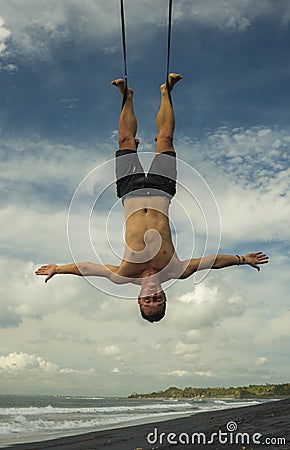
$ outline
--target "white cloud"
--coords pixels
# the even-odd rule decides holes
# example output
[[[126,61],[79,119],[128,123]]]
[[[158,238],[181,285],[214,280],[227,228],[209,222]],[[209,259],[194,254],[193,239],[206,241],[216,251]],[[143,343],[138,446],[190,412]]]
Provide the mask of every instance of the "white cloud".
[[[210,280],[206,279],[202,283],[193,287],[192,290],[178,297],[171,306],[172,312],[168,320],[178,322],[178,327],[188,329],[188,328],[199,329],[203,327],[210,327],[214,326],[226,317],[230,316],[241,316],[246,308],[246,303],[243,298],[233,293],[229,285],[220,281],[215,281],[214,285]],[[177,352],[183,353],[179,343]],[[183,314],[186,309],[187,313]],[[183,302],[186,298],[186,303]]]
[[[99,349],[99,353],[104,355],[107,356],[115,356],[119,354],[120,353],[120,349],[115,345],[110,345],[108,346],[102,347]]]
[[[65,377],[74,375],[79,377],[86,376],[88,377],[95,376],[95,369],[83,370],[78,370],[67,367],[63,368],[56,364],[45,360],[41,355],[20,352],[18,353],[14,352],[4,356],[0,356],[0,373],[7,379],[19,378],[20,380],[24,376],[26,380],[33,376],[36,382],[43,376],[49,377],[53,380],[56,376],[61,376]]]
[[[177,370],[172,371],[167,374],[169,376],[174,376],[181,377],[186,376],[191,374],[188,371],[184,370],[177,369]]]
[[[12,33],[13,49],[22,60],[27,62],[32,59],[50,59],[58,46],[68,42],[74,42],[74,54],[83,53],[85,46],[107,52],[120,45],[120,27],[119,8],[115,2],[84,0],[81,3],[77,0],[51,0],[45,3],[34,0],[8,2],[4,0],[0,0],[1,13]],[[253,0],[242,2],[238,0],[198,0],[194,2],[187,0],[180,0],[174,3],[173,18],[176,25],[188,21],[210,27],[218,28],[232,32],[243,32],[254,25],[256,19],[267,18],[277,22],[281,25],[288,24],[290,17],[290,8],[287,2],[278,7],[271,1],[257,2]],[[151,36],[158,27],[162,26],[166,27],[167,21],[167,11],[162,3],[151,0],[146,2],[129,0],[126,4],[127,35],[131,42],[140,35],[140,27],[144,28],[143,39]],[[0,42],[0,48],[5,49],[5,42]],[[131,55],[136,51],[131,48]]]
[[[35,267],[32,262],[24,262],[18,259],[2,257],[0,261],[1,271],[0,277],[1,283],[0,289],[1,297],[1,310],[0,327],[18,327],[24,318],[29,317],[39,319],[48,314],[54,311],[60,310],[74,304],[80,294],[81,284],[77,285],[69,278],[62,280],[62,289],[59,289],[57,281],[48,285],[44,285],[43,277],[40,281],[34,274]]]
[[[189,154],[187,147],[193,144],[195,149],[193,164],[199,167],[207,174],[206,179],[213,191],[219,207],[222,223],[222,237],[224,242],[231,246],[233,241],[240,242],[250,240],[278,241],[289,240],[289,232],[288,219],[290,215],[289,186],[290,164],[288,147],[290,131],[286,129],[273,129],[262,127],[256,127],[248,129],[236,128],[231,130],[225,127],[207,135],[204,139],[190,143],[180,142],[182,155]],[[202,233],[202,221],[196,221],[195,228]],[[185,201],[188,210],[192,206]],[[254,215],[250,212],[256,211]]]
[[[201,291],[203,301],[196,306],[193,300],[188,303],[179,302],[172,292],[168,293],[168,317],[156,326],[139,319],[136,303],[107,299],[99,299],[94,290],[89,288],[76,278],[52,280],[50,295],[46,296],[44,289],[50,287],[39,283],[40,302],[46,305],[41,321],[24,314],[22,324],[17,328],[0,330],[0,337],[3,355],[14,354],[37,355],[50,354],[44,360],[57,365],[57,372],[45,372],[34,358],[30,359],[40,375],[34,378],[34,385],[49,391],[58,392],[80,392],[80,384],[83,376],[91,376],[83,389],[89,392],[96,391],[96,382],[99,387],[98,393],[110,395],[114,392],[127,394],[133,391],[142,392],[168,387],[168,373],[171,380],[170,385],[183,386],[182,382],[190,377],[190,385],[233,385],[261,382],[261,375],[266,376],[265,381],[283,381],[284,354],[289,350],[288,315],[280,307],[280,301],[277,296],[274,304],[269,276],[260,282],[246,274],[246,267],[216,272],[205,280],[206,291]],[[225,307],[222,299],[233,298],[231,292],[236,294],[243,289],[243,315],[238,315]],[[200,316],[200,306],[210,309],[205,326],[196,327],[204,318]],[[20,372],[26,376],[26,387],[31,383],[31,370],[29,365]],[[50,386],[41,385],[41,374],[49,374]],[[22,287],[22,302],[29,304],[26,289]],[[210,301],[206,301],[205,292],[215,292],[215,297]],[[218,318],[214,317],[216,305],[222,307]],[[68,288],[76,293],[66,302]],[[50,305],[59,290],[58,304]],[[258,364],[259,358],[267,358],[267,364]],[[67,384],[62,384],[60,377],[65,377]],[[282,349],[281,356],[277,355],[277,347]],[[175,289],[183,289],[182,281]],[[190,318],[183,322],[181,315]],[[230,290],[226,284],[233,284]],[[267,373],[260,370],[266,367]],[[86,315],[82,310],[85,305]]]
[[[214,376],[214,374],[210,371],[196,371],[195,370],[194,375],[204,378],[204,377],[206,378],[210,378]]]
[[[186,334],[186,338],[189,342],[194,343],[198,343],[202,342],[203,338],[201,331],[197,329],[190,329]]]
[[[0,55],[2,58],[5,53],[7,46],[7,41],[10,37],[11,36],[11,32],[5,27],[4,26],[4,21],[0,15]]]
[[[14,64],[7,62],[9,58],[9,50],[7,49],[9,41],[11,37],[11,31],[4,26],[4,21],[0,15],[0,71],[6,71],[11,73],[17,70],[17,66]]]
[[[194,2],[179,0],[178,7],[179,16],[185,19],[204,24],[240,32],[247,30],[251,26],[253,26],[256,19],[267,18],[278,21],[283,25],[289,21],[290,13],[290,9],[289,5],[286,1],[281,8],[270,0],[263,1],[258,3],[254,0],[242,2],[238,0],[217,0],[213,2],[210,0],[198,0]]]
[[[280,307],[273,316],[267,320],[267,327],[260,326],[256,331],[255,341],[257,345],[263,345],[266,349],[268,345],[273,349],[280,347],[288,347],[290,340],[290,332],[289,328],[290,312],[288,306],[284,307]]]
[[[36,369],[40,371],[54,373],[58,371],[58,366],[50,362],[45,361],[42,357],[37,355],[24,353],[11,353],[6,356],[0,356],[0,370],[4,372],[12,373],[16,373],[25,370],[34,370]]]
[[[59,197],[61,193],[60,188],[72,194],[82,180],[83,177],[100,164],[105,161],[105,158],[97,158],[96,154],[99,149],[109,148],[110,143],[96,143],[93,150],[92,147],[80,148],[79,146],[67,145],[46,140],[38,136],[34,136],[28,139],[24,137],[18,138],[7,137],[1,141],[1,154],[8,156],[2,160],[3,170],[0,179],[0,187],[9,194],[14,196],[13,200],[18,200],[15,196],[21,194],[21,202],[30,203],[35,200],[35,196],[43,194],[51,189],[52,195],[57,196],[53,190],[57,185]],[[30,192],[29,202],[24,196]],[[31,185],[36,190],[32,193],[31,190]],[[46,180],[46,186],[43,185],[43,180]],[[85,151],[86,158],[82,157]],[[21,191],[18,189],[21,185]]]
[[[8,2],[0,0],[1,13],[11,30],[12,44],[10,50],[10,54],[16,54],[19,59],[26,63],[32,60],[42,60],[51,59],[59,46],[68,42],[74,42],[74,53],[83,52],[83,46],[94,44],[96,49],[101,49],[111,35],[119,32],[119,20],[118,11],[115,4],[102,1],[97,3],[91,0],[84,0],[81,5],[77,0],[65,0],[61,2],[54,0],[45,3],[34,0]]]
[[[189,343],[179,342],[175,345],[175,347],[173,351],[174,354],[177,355],[192,356],[197,352],[198,352],[199,348],[197,344],[193,343]]]
[[[258,365],[262,365],[266,364],[268,360],[267,359],[266,357],[258,357],[255,362],[257,366]]]

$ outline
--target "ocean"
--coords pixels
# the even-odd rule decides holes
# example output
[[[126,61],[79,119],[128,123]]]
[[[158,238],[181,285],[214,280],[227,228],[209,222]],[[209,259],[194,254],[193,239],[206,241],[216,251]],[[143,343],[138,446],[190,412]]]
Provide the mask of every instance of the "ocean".
[[[180,400],[144,399],[113,398],[66,396],[42,396],[0,395],[0,448],[5,448],[10,444],[49,439],[62,436],[71,435],[135,424],[158,421],[207,411],[260,404],[266,400],[214,399],[184,399]]]

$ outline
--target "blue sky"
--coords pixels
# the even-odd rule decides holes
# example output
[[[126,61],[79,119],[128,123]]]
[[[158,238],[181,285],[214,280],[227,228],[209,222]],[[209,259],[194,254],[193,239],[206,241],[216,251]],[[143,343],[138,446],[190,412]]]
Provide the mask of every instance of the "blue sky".
[[[174,90],[173,99],[176,116],[176,147],[179,157],[197,170],[210,186],[219,206],[222,236],[220,252],[234,254],[262,250],[269,254],[272,262],[259,273],[248,267],[238,267],[210,273],[200,285],[189,280],[177,282],[168,290],[168,317],[157,325],[147,324],[139,316],[135,302],[122,300],[100,292],[84,280],[68,276],[55,278],[46,285],[32,273],[40,264],[54,262],[59,264],[71,262],[66,230],[69,205],[76,189],[89,172],[112,157],[117,146],[117,122],[122,100],[109,81],[123,74],[121,39],[118,1],[36,0],[0,1],[0,47],[1,219],[0,356],[1,392],[68,393],[110,395],[161,389],[170,386],[215,386],[288,381],[289,328],[289,173],[290,115],[289,103],[290,75],[289,33],[290,7],[288,0],[226,0],[174,0],[171,70],[182,73],[184,78]],[[154,151],[155,117],[159,102],[159,84],[165,80],[167,1],[125,1],[126,11],[129,82],[135,90],[135,109],[139,124],[140,150]],[[93,242],[109,264],[113,257],[104,240],[107,210],[112,204],[105,199],[94,215]],[[194,254],[198,256],[203,247],[205,232],[200,215],[180,192],[178,198],[191,215],[196,239]],[[180,252],[186,256],[190,234],[175,213],[176,226],[180,233]],[[112,239],[118,242],[123,221],[111,226]]]

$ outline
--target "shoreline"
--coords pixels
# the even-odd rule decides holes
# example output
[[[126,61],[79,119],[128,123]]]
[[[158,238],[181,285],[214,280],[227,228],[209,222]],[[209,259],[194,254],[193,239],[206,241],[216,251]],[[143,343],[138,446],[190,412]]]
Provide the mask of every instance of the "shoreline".
[[[157,416],[155,421],[152,417],[135,419],[131,419],[127,421],[113,424],[103,425],[95,429],[90,428],[79,430],[53,432],[49,434],[42,433],[37,436],[34,434],[12,439],[8,438],[2,442],[0,441],[0,450],[13,448],[17,448],[21,445],[35,444],[49,441],[74,437],[91,434],[92,433],[99,433],[105,431],[112,431],[122,429],[120,428],[136,427],[149,424],[159,423],[176,419],[182,419],[196,414],[186,412],[188,413],[176,413],[178,412],[172,414],[172,416],[164,415]]]
[[[193,444],[189,445],[185,440],[192,438],[193,433],[200,434],[194,439],[206,439],[206,443],[194,441],[194,449],[199,450],[211,449],[218,450],[241,450],[242,446],[240,440],[237,444],[234,439],[238,439],[237,433],[244,434],[240,439],[249,439],[244,448],[249,449],[259,449],[286,450],[290,448],[290,431],[289,427],[290,417],[290,398],[282,400],[268,401],[260,404],[198,413],[190,416],[139,425],[134,425],[80,434],[44,441],[10,445],[6,449],[33,450],[39,449],[62,450],[101,450],[105,449],[116,450],[132,450],[136,449],[149,450],[155,448],[159,450],[175,448],[176,449],[193,448]],[[235,432],[227,431],[226,427],[230,422],[238,427]],[[223,434],[223,442],[220,442],[219,432]],[[285,443],[277,440],[285,438]],[[265,440],[272,439],[271,443]],[[258,438],[260,444],[256,443]],[[210,439],[214,441],[209,444]]]

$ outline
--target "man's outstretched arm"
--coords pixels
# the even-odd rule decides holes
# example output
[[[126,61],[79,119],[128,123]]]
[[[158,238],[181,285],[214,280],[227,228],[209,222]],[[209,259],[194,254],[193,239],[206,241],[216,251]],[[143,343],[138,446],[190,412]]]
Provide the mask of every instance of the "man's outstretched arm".
[[[201,258],[196,258],[182,262],[185,264],[185,270],[180,278],[186,278],[193,274],[194,272],[207,269],[217,269],[234,266],[245,265],[249,265],[254,268],[260,271],[260,265],[268,263],[269,257],[262,252],[257,252],[253,253],[250,253],[243,256],[235,255],[216,255],[208,256]]]
[[[45,265],[39,268],[35,273],[37,275],[46,275],[45,283],[56,274],[71,274],[81,276],[96,276],[105,277],[111,279],[116,273],[119,267],[118,266],[108,265],[95,264],[87,262],[80,262],[82,263],[73,264],[59,265],[51,264]]]

